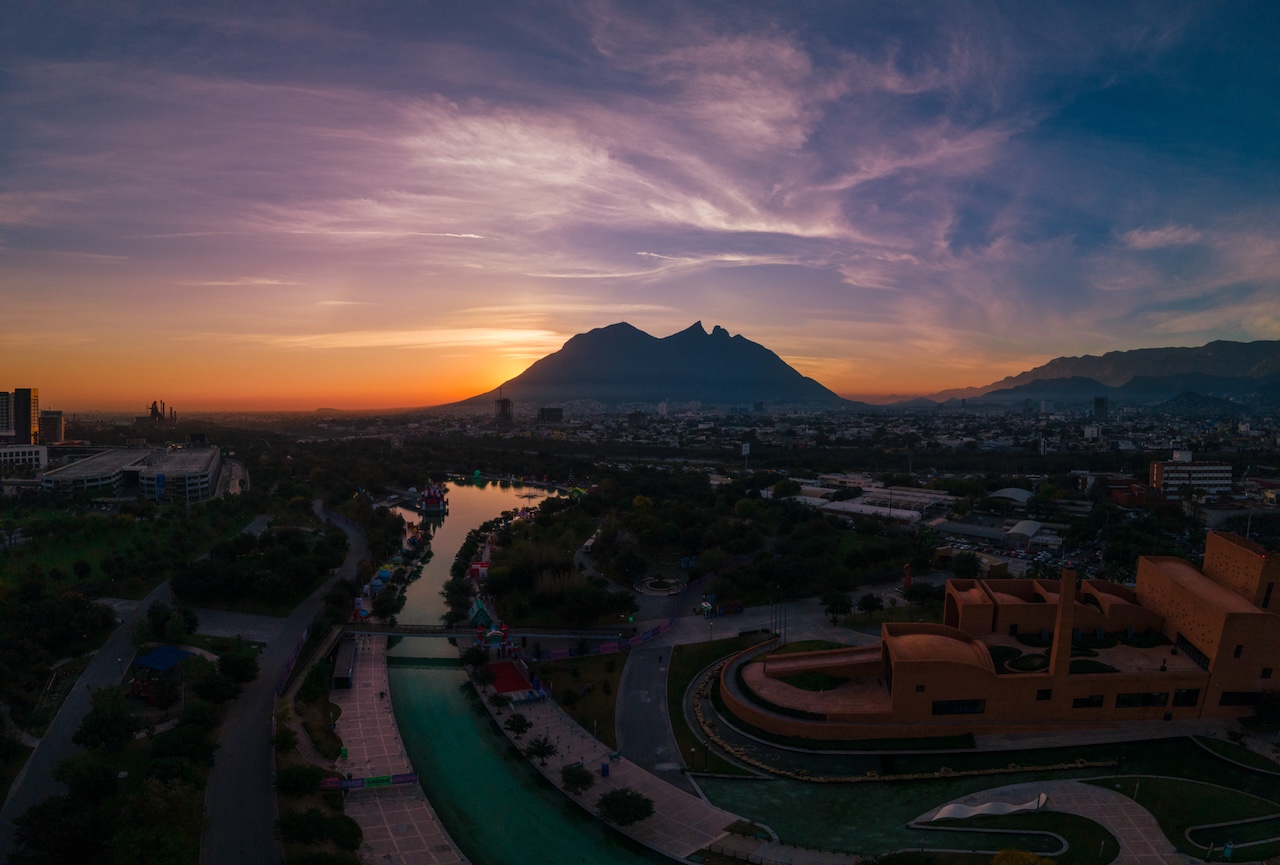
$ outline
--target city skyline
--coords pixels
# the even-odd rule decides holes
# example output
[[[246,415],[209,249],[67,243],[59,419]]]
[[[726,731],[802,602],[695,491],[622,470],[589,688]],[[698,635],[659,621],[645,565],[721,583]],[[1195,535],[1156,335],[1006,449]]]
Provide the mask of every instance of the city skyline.
[[[1272,52],[1280,11],[1272,5],[913,4],[883,8],[793,4],[540,5],[338,4],[321,10],[257,4],[175,5],[149,11],[108,2],[80,8],[31,7],[5,13],[0,108],[10,120],[0,135],[0,289],[7,325],[0,334],[10,380],[38,386],[45,404],[69,410],[138,410],[157,393],[182,410],[365,408],[440,404],[487,392],[579,333],[622,320],[662,337],[700,320],[762,344],[842,396],[865,399],[988,384],[1063,355],[1280,337],[1279,73]]]

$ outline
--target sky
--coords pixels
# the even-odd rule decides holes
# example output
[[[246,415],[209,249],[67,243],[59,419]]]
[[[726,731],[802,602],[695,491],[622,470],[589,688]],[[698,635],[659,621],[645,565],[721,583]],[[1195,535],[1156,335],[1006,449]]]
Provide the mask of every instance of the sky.
[[[623,320],[661,337],[700,321],[763,344],[843,396],[875,399],[987,384],[1058,356],[1280,336],[1280,3],[1210,3],[546,2],[8,2],[0,9],[0,360],[1,388],[39,387],[42,408],[140,411],[155,398],[182,410],[366,408],[441,404],[490,390],[579,333]]]

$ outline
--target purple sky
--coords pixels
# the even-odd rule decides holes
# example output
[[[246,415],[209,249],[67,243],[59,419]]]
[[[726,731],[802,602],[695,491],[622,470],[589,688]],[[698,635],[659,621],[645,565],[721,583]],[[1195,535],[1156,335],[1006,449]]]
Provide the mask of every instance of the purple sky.
[[[913,394],[986,383],[1060,355],[1280,335],[1280,5],[1272,3],[1047,4],[703,3],[10,3],[0,15],[0,340],[9,387],[38,386],[46,407],[138,407],[156,397],[191,408],[421,405],[460,398],[494,387],[578,332],[624,320],[661,337],[701,320],[758,341],[843,395]]]

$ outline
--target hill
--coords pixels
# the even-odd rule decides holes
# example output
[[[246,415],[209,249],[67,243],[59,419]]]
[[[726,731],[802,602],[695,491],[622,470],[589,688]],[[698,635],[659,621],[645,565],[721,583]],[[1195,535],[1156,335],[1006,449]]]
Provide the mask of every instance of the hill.
[[[1059,357],[1041,366],[983,387],[953,389],[934,394],[931,398],[938,401],[985,396],[997,391],[1008,392],[1020,387],[1050,380],[1069,379],[1090,379],[1107,389],[1125,387],[1136,379],[1143,381],[1129,393],[1134,397],[1165,398],[1193,387],[1205,393],[1215,385],[1234,392],[1249,389],[1240,379],[1269,381],[1280,375],[1280,340],[1266,340],[1250,342],[1217,341],[1198,347],[1154,348],[1109,352],[1101,356]],[[1099,390],[1095,395],[1108,395],[1109,390]]]

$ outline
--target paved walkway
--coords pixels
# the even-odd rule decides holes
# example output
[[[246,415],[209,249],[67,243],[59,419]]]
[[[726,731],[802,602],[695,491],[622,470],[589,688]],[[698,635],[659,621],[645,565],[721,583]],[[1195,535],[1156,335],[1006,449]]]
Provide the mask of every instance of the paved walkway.
[[[559,752],[543,767],[535,760],[529,762],[557,788],[561,788],[561,767],[580,760],[588,768],[598,773],[602,764],[609,765],[608,778],[598,778],[590,793],[581,797],[565,794],[585,808],[605,791],[629,786],[654,801],[654,815],[639,823],[616,829],[633,839],[664,854],[681,859],[725,838],[727,827],[741,819],[732,813],[716,808],[697,796],[679,789],[654,776],[626,758],[612,754],[609,748],[589,734],[551,700],[516,706],[533,725],[525,737],[546,735],[556,746]],[[517,746],[527,743],[528,739],[524,738]]]
[[[358,778],[412,772],[394,717],[387,678],[386,655],[387,638],[382,636],[360,636],[353,689],[331,691],[329,698],[343,710],[336,727],[348,752],[347,758],[318,764]],[[467,861],[438,820],[435,812],[417,784],[349,792],[343,810],[362,827],[363,839],[360,851],[361,861],[407,865],[465,865]]]
[[[1114,865],[1165,865],[1196,860],[1178,853],[1173,845],[1166,839],[1153,815],[1131,799],[1113,790],[1076,781],[1049,781],[1025,783],[990,789],[955,800],[959,803],[972,806],[995,802],[1014,804],[1028,801],[1043,792],[1049,796],[1045,810],[1077,814],[1099,823],[1115,836],[1121,848]],[[941,804],[916,820],[925,822],[940,810]]]

